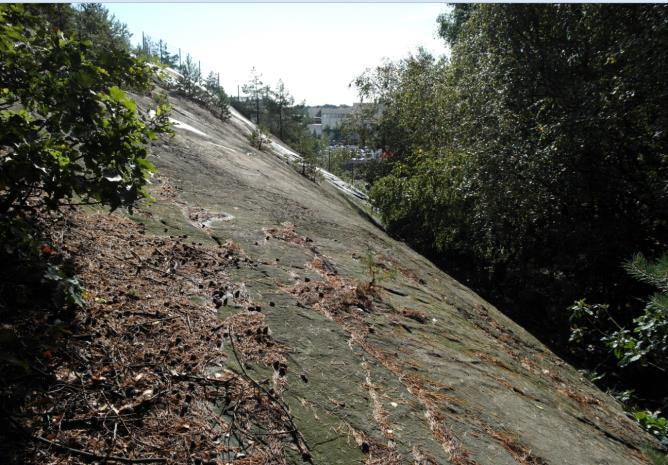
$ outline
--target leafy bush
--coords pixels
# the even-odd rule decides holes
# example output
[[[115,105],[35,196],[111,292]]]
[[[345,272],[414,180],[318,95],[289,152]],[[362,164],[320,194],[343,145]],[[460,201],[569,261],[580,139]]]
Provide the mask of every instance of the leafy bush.
[[[440,17],[442,37],[452,46],[450,59],[435,59],[422,51],[396,63],[386,63],[355,80],[360,93],[383,110],[372,121],[372,139],[394,156],[384,162],[392,171],[375,182],[369,193],[389,232],[404,240],[491,301],[557,351],[583,366],[607,374],[603,381],[618,389],[635,389],[651,411],[666,405],[665,392],[652,381],[652,375],[665,376],[667,302],[659,282],[635,281],[620,265],[633,250],[654,258],[668,250],[668,131],[668,67],[668,36],[663,34],[668,16],[667,5],[560,4],[556,5],[479,4],[455,6],[452,13]],[[579,304],[580,312],[601,323],[596,332],[576,329],[571,339],[580,339],[583,350],[571,350],[567,305],[583,296],[606,305]],[[643,309],[634,296],[646,295],[648,284],[660,290]]]
[[[467,199],[461,193],[461,187],[464,182],[464,159],[460,153],[452,152],[437,158],[423,151],[417,151],[414,155],[401,162],[396,163],[390,175],[382,178],[374,184],[370,192],[370,197],[380,212],[382,220],[387,226],[389,232],[400,237],[411,237],[411,243],[420,250],[432,255],[440,253],[448,253],[452,250],[466,250],[470,245],[471,236],[468,235],[465,227],[470,210]]]
[[[356,80],[361,93],[382,107],[382,113],[373,123],[375,140],[394,155],[386,164],[401,164],[401,173],[379,180],[370,192],[389,229],[477,290],[563,353],[567,347],[568,319],[563,309],[580,296],[608,303],[615,312],[629,304],[629,295],[641,288],[618,266],[633,249],[655,257],[668,247],[668,195],[664,185],[668,174],[668,134],[663,129],[668,118],[668,72],[662,64],[668,60],[666,36],[655,32],[664,29],[668,11],[665,5],[499,5],[456,5],[453,15],[442,17],[443,36],[451,41],[451,60],[439,60],[422,53],[380,67]],[[459,180],[453,183],[449,172],[459,173]]]
[[[590,353],[612,353],[620,369],[635,368],[636,375],[643,379],[664,375],[668,370],[668,253],[655,261],[650,261],[639,253],[623,266],[632,276],[658,290],[645,303],[643,311],[626,326],[619,323],[607,304],[588,304],[582,299],[570,307],[572,324],[571,331],[571,341],[580,345],[585,345]],[[637,410],[633,415],[646,430],[663,440],[668,441],[668,420],[661,416],[661,411]],[[631,396],[626,396],[625,403],[631,407],[643,403]],[[668,399],[659,399],[658,405],[664,410],[668,410]]]
[[[0,223],[2,281],[6,284],[1,301],[22,300],[21,293],[44,286],[55,291],[61,300],[60,305],[74,306],[83,304],[83,289],[66,264],[54,261],[49,246],[40,240],[38,215],[33,217],[30,212],[54,210],[65,204],[88,203],[131,208],[138,199],[149,196],[144,187],[155,168],[148,158],[148,144],[161,133],[169,133],[168,106],[158,105],[153,117],[141,112],[120,87],[143,93],[151,86],[152,71],[142,61],[132,57],[124,46],[122,37],[117,37],[116,46],[105,50],[77,37],[84,29],[77,30],[67,25],[74,11],[69,6],[4,4],[0,8]],[[83,7],[81,14],[94,21],[111,21],[100,9]]]
[[[26,208],[30,198],[40,206],[55,208],[64,200],[80,199],[110,205],[112,209],[121,206],[130,206],[139,198],[146,195],[143,188],[154,167],[148,159],[147,143],[168,128],[166,108],[158,107],[155,118],[140,114],[135,104],[119,87],[124,86],[143,91],[151,84],[151,70],[122,50],[112,55],[100,55],[91,60],[91,43],[63,36],[33,14],[33,9],[19,5],[1,5],[0,10],[0,80],[3,84],[0,95],[0,215]]]
[[[641,315],[633,320],[633,328],[630,333],[624,329],[610,336],[616,340],[621,340],[624,348],[619,362],[622,366],[629,363],[636,362],[654,365],[668,372],[668,254],[653,262],[648,260],[641,254],[637,254],[624,268],[637,279],[657,289],[647,302]]]
[[[668,372],[668,253],[655,261],[650,261],[638,253],[633,259],[626,263],[624,267],[633,277],[659,290],[646,301],[643,311],[631,321],[630,328],[622,326],[611,313],[608,304],[588,304],[582,299],[570,307],[572,325],[571,332],[571,341],[581,343],[585,337],[597,338],[616,358],[620,367],[625,367],[632,364],[654,367],[664,372]]]
[[[661,416],[659,411],[652,412],[650,411],[645,410],[634,412],[634,417],[646,431],[665,442],[668,442],[668,419]]]

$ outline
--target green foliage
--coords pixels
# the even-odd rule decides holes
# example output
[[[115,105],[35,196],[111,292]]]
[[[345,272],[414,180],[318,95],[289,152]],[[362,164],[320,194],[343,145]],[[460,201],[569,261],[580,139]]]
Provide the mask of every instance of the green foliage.
[[[321,148],[319,144],[319,140],[309,133],[306,129],[302,129],[299,134],[297,141],[293,145],[302,157],[297,163],[297,168],[301,175],[314,182],[319,181],[322,177],[318,167],[319,163],[319,155]]]
[[[60,307],[81,307],[85,305],[86,291],[67,265],[61,261],[62,254],[58,254],[53,245],[40,239],[38,231],[21,218],[0,217],[0,258],[3,264],[0,274],[4,286],[1,292],[1,300],[0,310],[19,308],[30,305],[31,301],[40,299]],[[46,295],[30,296],[32,290],[37,288],[46,291]]]
[[[346,177],[348,173],[346,169],[346,166],[354,156],[353,151],[344,147],[338,147],[334,149],[328,148],[323,150],[323,155],[320,161],[321,166],[333,174],[340,177]]]
[[[232,100],[231,104],[242,114],[253,122],[261,124],[269,132],[289,145],[295,147],[302,143],[308,124],[307,112],[303,103],[295,105],[294,99],[283,82],[280,79],[273,89],[262,81],[262,76],[254,67],[248,82],[241,87],[246,96],[244,100]]]
[[[180,68],[181,75],[173,87],[176,92],[205,107],[223,121],[228,119],[231,115],[229,108],[230,101],[222,86],[220,86],[218,76],[211,71],[205,81],[202,80],[201,72],[199,66],[195,64],[189,53],[184,62]]]
[[[668,419],[661,416],[659,411],[653,412],[645,410],[634,412],[634,417],[646,431],[658,438],[664,440],[668,440]]]
[[[130,40],[131,34],[124,23],[117,20],[102,4],[96,3],[83,3],[75,6],[75,16],[73,20],[73,28],[80,40],[87,40],[96,45],[95,49],[98,53],[113,54],[120,52],[127,52],[130,48]]]
[[[159,104],[151,116],[142,113],[122,88],[144,93],[151,87],[152,70],[141,60],[132,57],[127,48],[127,30],[99,5],[84,5],[75,9],[65,5],[33,5],[5,4],[0,6],[0,230],[3,292],[1,301],[10,309],[30,307],[28,300],[45,299],[42,295],[28,298],[29,293],[37,289],[50,289],[57,308],[83,306],[85,292],[61,254],[54,254],[53,247],[40,240],[40,225],[30,213],[36,210],[57,210],[60,205],[79,202],[131,208],[137,200],[148,195],[144,188],[155,168],[148,158],[148,144],[161,133],[169,132],[168,106]]]
[[[372,290],[381,283],[389,279],[393,279],[397,273],[396,269],[391,269],[384,263],[377,259],[377,255],[371,247],[367,247],[366,253],[360,257],[360,261],[362,264],[369,280],[365,285],[368,290]]]
[[[160,39],[156,42],[149,35],[142,34],[142,43],[137,45],[134,50],[135,54],[145,60],[154,64],[177,68],[181,65],[180,60],[180,54],[170,54],[167,43]]]
[[[204,83],[204,86],[209,94],[204,96],[205,105],[222,120],[227,120],[231,115],[229,108],[230,102],[229,98],[222,87],[219,83],[219,76],[212,72],[210,72]]]
[[[58,33],[31,11],[40,6],[2,5],[0,9],[0,80],[3,84],[0,94],[0,213],[25,208],[30,197],[41,206],[55,208],[64,200],[71,201],[74,197],[110,205],[112,209],[122,206],[130,206],[139,198],[145,195],[143,188],[154,167],[148,159],[147,143],[168,128],[166,108],[159,108],[154,118],[140,114],[133,102],[119,86],[129,87],[141,91],[148,89],[152,72],[141,62],[122,51],[112,54],[90,54],[90,43],[78,41]]]
[[[608,304],[587,304],[583,299],[570,306],[572,326],[571,331],[571,342],[581,343],[588,337],[598,338],[605,348],[613,353],[621,368],[634,364],[654,367],[664,372],[668,371],[668,253],[655,261],[648,260],[639,253],[634,258],[625,264],[625,268],[633,277],[658,289],[645,304],[643,311],[630,322],[631,329],[620,325],[610,313]]]
[[[307,130],[307,119],[304,105],[294,105],[294,101],[281,79],[273,90],[262,81],[261,76],[254,67],[251,72],[251,78],[242,88],[247,97],[245,101],[239,101],[233,102],[236,108],[247,117],[262,127],[265,132],[273,134],[291,146],[301,155],[301,159],[293,164],[296,170],[312,181],[317,181],[320,176],[318,169],[318,156],[321,147],[320,141]],[[261,150],[263,139],[257,130],[250,133],[249,140],[251,145]]]
[[[177,67],[179,60],[179,54],[170,54],[168,48],[167,43],[160,39],[157,45],[157,55],[159,63],[173,68]]]
[[[439,30],[439,35],[449,43],[452,44],[458,41],[459,35],[474,9],[476,5],[470,4],[460,4],[453,8],[450,12],[441,14],[438,18]]]
[[[465,182],[464,157],[461,153],[455,152],[436,158],[427,153],[419,151],[405,162],[396,163],[390,175],[382,178],[374,184],[370,192],[370,197],[378,210],[390,233],[403,237],[412,237],[412,243],[421,250],[437,253],[449,250],[466,250],[470,243],[470,233],[462,227],[471,210],[466,198],[461,195],[461,186]]]
[[[641,280],[636,282],[620,265],[635,250],[649,257],[661,256],[668,248],[668,131],[668,68],[662,65],[668,61],[668,7],[661,5],[556,4],[552,5],[504,4],[457,5],[439,19],[441,35],[451,45],[450,59],[436,59],[421,51],[396,63],[386,63],[361,75],[355,83],[363,99],[383,110],[371,118],[369,140],[392,153],[369,193],[389,232],[401,238],[486,297],[561,353],[571,352],[582,366],[606,374],[602,381],[619,389],[634,389],[649,409],[665,408],[665,393],[651,379],[666,372],[666,278],[655,274],[666,266],[637,259],[626,268]],[[564,309],[580,296],[606,305],[577,304],[571,311],[585,319],[570,321]],[[658,291],[642,308],[633,297],[646,294],[650,285]],[[598,323],[589,331],[586,318]],[[567,345],[568,335],[579,345]]]
[[[661,256],[657,261],[650,261],[641,254],[636,254],[633,259],[626,263],[624,268],[635,278],[647,284],[660,290],[662,294],[656,294],[653,299],[660,301],[655,304],[659,308],[667,309],[666,304],[663,298],[668,292],[668,254]]]
[[[365,147],[372,144],[372,137],[375,120],[375,115],[378,110],[377,104],[363,104],[358,106],[350,113],[346,115],[341,122],[340,131],[341,137],[344,142],[350,145],[356,145],[361,147]]]
[[[446,125],[449,115],[444,100],[448,91],[446,63],[443,59],[437,60],[422,48],[417,53],[395,63],[386,63],[364,73],[355,79],[354,83],[358,90],[361,99],[366,102],[345,118],[342,127],[342,136],[350,143],[380,147],[406,157],[415,149],[421,149],[435,153],[448,143]]]
[[[264,83],[261,78],[261,74],[257,72],[254,66],[251,71],[251,79],[245,84],[242,87],[243,92],[249,96],[249,102],[252,108],[251,112],[256,116],[250,120],[255,122],[257,125],[261,125],[261,103],[268,93],[270,89]]]
[[[254,128],[248,136],[248,140],[251,146],[261,151],[263,148],[266,141],[268,141],[268,137],[264,131],[259,128]]]
[[[178,77],[175,87],[175,90],[179,93],[191,99],[201,99],[204,93],[202,88],[200,88],[201,74],[199,66],[196,64],[189,53],[179,69],[181,76]]]
[[[282,140],[287,134],[285,124],[289,121],[289,117],[294,103],[294,99],[290,94],[281,79],[279,80],[275,89],[271,91],[266,99],[267,101],[268,112],[270,116],[270,126],[274,126],[272,132]]]
[[[401,172],[378,182],[371,195],[390,229],[540,334],[544,330],[553,343],[564,348],[569,325],[562,309],[581,295],[610,303],[616,312],[628,302],[630,281],[618,264],[633,250],[657,256],[668,243],[668,201],[665,180],[668,176],[668,134],[663,129],[668,119],[668,70],[660,64],[668,61],[668,39],[662,33],[668,13],[664,5],[518,5],[455,5],[452,14],[441,17],[442,35],[451,42],[451,60],[437,60],[422,51],[397,63],[385,64],[363,75],[356,82],[362,96],[382,107],[382,114],[372,122],[372,139],[396,155],[385,163],[402,165]],[[538,318],[536,308],[546,309]],[[423,184],[435,186],[431,193]]]
[[[57,294],[63,297],[66,304],[81,307],[85,306],[85,290],[81,284],[75,276],[71,277],[67,276],[61,267],[49,263],[43,278],[57,287]]]
[[[151,97],[155,104],[160,107],[169,107],[169,103],[167,93],[163,91],[157,91],[155,92],[151,92]]]
[[[219,119],[224,120],[229,119],[231,115],[229,107],[230,107],[230,99],[221,86],[216,89],[212,91],[212,99],[210,105],[213,112],[217,115]]]
[[[582,299],[570,307],[572,324],[571,329],[571,341],[581,346],[585,344],[589,353],[609,352],[613,355],[619,368],[623,369],[634,368],[649,372],[649,377],[665,375],[668,369],[668,253],[655,261],[650,261],[639,253],[623,266],[631,275],[658,290],[646,303],[640,316],[633,318],[628,326],[621,326],[611,313],[609,305],[603,304],[588,304]],[[668,420],[661,415],[661,411],[636,410],[633,415],[645,429],[660,439],[668,441]],[[639,401],[628,395],[624,402],[630,406],[638,405]],[[663,409],[668,408],[663,398]]]
[[[656,65],[667,58],[665,38],[653,33],[663,27],[668,11],[665,7],[639,6],[612,8],[608,5],[480,5],[468,13],[454,44],[450,78],[453,88],[450,104],[453,142],[471,155],[465,193],[472,198],[471,224],[478,233],[479,260],[503,276],[511,293],[528,280],[540,295],[567,296],[578,288],[585,295],[609,297],[613,305],[628,292],[621,284],[627,280],[617,265],[634,249],[656,254],[665,243],[668,214],[664,181],[668,172],[668,160],[664,156],[668,143],[659,128],[668,117],[668,110],[655,98],[666,91],[666,70]]]
[[[645,455],[650,461],[654,465],[668,465],[668,455],[665,454],[648,447],[642,448]]]

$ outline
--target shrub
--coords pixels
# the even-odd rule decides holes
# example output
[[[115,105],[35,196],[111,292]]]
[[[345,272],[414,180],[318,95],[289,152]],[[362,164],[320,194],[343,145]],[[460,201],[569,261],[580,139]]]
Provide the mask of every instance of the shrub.
[[[77,306],[83,304],[83,289],[70,270],[53,260],[47,252],[50,246],[41,243],[38,216],[30,216],[30,212],[55,210],[64,204],[91,203],[131,209],[138,199],[149,196],[144,187],[155,168],[148,158],[148,144],[160,133],[170,132],[167,105],[158,105],[153,116],[143,114],[120,87],[142,92],[151,86],[152,71],[144,62],[133,57],[122,47],[112,50],[96,49],[92,42],[66,35],[51,18],[62,19],[61,10],[49,5],[2,4],[0,10],[0,225],[2,280],[7,286],[4,291],[11,293],[16,289],[33,289],[43,286],[55,290],[61,300],[57,305]]]
[[[3,87],[0,91],[0,214],[26,209],[30,198],[38,205],[53,209],[60,205],[62,200],[70,201],[74,198],[110,205],[112,209],[122,206],[130,207],[139,198],[145,196],[144,186],[154,167],[147,159],[149,141],[168,129],[166,107],[158,106],[154,119],[142,114],[119,86],[124,86],[143,91],[148,89],[151,81],[151,69],[124,51],[106,54],[90,55],[92,43],[62,36],[46,22],[31,13],[32,8],[10,4],[0,6],[0,81]]]

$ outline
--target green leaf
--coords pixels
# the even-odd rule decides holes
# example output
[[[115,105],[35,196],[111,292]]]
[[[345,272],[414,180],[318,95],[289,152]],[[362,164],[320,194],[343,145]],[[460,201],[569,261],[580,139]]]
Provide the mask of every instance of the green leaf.
[[[157,169],[154,164],[150,161],[144,158],[137,158],[135,161],[137,165],[142,171],[142,172],[149,173],[154,173],[158,170]]]
[[[128,98],[123,90],[116,86],[109,87],[109,95],[113,101],[119,103],[129,110],[133,113],[136,113],[137,110],[135,102]]]

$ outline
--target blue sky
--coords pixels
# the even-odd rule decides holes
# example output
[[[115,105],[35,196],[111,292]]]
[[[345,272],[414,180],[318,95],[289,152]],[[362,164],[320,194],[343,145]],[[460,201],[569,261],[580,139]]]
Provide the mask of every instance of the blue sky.
[[[126,23],[133,34],[133,43],[139,43],[143,32],[155,39],[163,39],[174,53],[180,47],[184,56],[187,51],[201,62],[203,72],[220,72],[221,82],[228,94],[236,95],[238,86],[247,81],[253,66],[261,73],[265,83],[274,86],[280,77],[298,102],[304,100],[309,104],[350,104],[358,99],[348,84],[366,68],[380,64],[385,57],[395,61],[422,46],[438,56],[446,52],[446,46],[437,36],[436,17],[448,8],[442,3],[309,3],[110,3],[105,5],[120,20]]]

